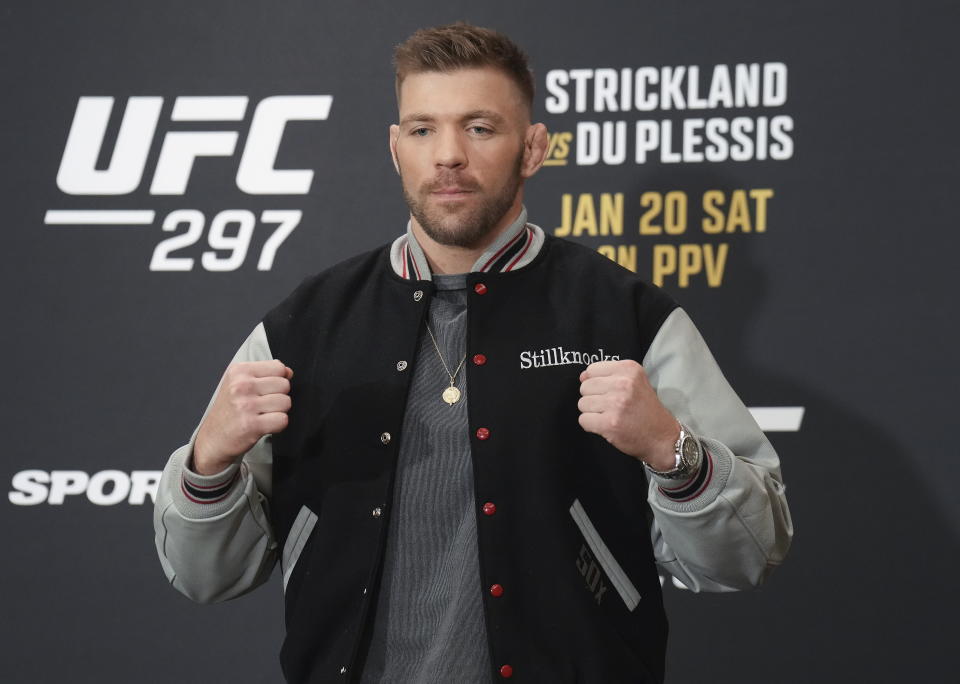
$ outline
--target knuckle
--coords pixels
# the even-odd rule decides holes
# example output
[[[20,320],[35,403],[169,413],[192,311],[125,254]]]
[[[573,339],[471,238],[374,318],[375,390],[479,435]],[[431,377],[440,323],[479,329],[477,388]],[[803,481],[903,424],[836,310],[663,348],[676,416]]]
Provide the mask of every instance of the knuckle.
[[[234,397],[242,397],[248,395],[252,390],[252,382],[247,376],[236,378],[230,383],[229,388],[230,395]]]
[[[251,367],[253,364],[251,362],[235,362],[228,365],[227,374],[233,380],[238,380],[252,376]]]

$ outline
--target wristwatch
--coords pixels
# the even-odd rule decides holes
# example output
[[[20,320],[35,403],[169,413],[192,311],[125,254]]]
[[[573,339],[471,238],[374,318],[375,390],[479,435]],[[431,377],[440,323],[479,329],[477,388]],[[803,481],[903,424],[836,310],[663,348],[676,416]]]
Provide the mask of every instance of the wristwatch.
[[[697,439],[686,426],[680,424],[680,435],[675,444],[675,467],[666,471],[659,471],[644,463],[647,469],[652,473],[660,477],[668,479],[681,479],[689,477],[697,472],[702,462],[702,447]]]

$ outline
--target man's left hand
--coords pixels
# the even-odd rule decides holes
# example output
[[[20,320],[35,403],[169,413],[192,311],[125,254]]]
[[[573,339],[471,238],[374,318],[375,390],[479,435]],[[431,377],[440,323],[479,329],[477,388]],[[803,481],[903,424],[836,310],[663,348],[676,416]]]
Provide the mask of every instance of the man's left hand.
[[[622,452],[647,463],[656,470],[671,470],[675,465],[675,443],[679,434],[678,421],[661,403],[650,383],[642,366],[634,360],[600,361],[589,365],[580,375],[579,423],[584,430],[600,435]]]

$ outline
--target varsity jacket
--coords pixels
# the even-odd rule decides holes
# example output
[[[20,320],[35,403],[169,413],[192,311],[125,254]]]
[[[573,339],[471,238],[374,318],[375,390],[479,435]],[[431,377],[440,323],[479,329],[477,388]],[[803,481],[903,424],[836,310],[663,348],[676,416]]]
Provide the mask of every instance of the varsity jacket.
[[[480,260],[468,280],[467,378],[480,568],[487,636],[495,676],[530,682],[661,682],[667,630],[661,599],[658,565],[695,591],[755,587],[785,556],[793,532],[777,456],[741,401],[730,388],[688,316],[662,292],[583,246],[546,236],[523,215]],[[288,682],[348,682],[362,670],[362,640],[372,614],[386,537],[409,378],[433,290],[423,253],[409,234],[389,246],[361,255],[309,279],[265,317],[234,360],[279,359],[294,370],[289,428],[258,443],[240,463],[207,478],[188,469],[192,442],[171,455],[159,488],[155,512],[156,544],[166,575],[175,587],[198,602],[236,597],[267,580],[279,556],[285,596],[286,636],[280,660]],[[686,483],[648,478],[642,464],[578,425],[579,374],[590,362],[630,358],[642,363],[663,404],[700,439],[706,457],[700,471]],[[483,588],[496,584],[502,589],[497,596]]]

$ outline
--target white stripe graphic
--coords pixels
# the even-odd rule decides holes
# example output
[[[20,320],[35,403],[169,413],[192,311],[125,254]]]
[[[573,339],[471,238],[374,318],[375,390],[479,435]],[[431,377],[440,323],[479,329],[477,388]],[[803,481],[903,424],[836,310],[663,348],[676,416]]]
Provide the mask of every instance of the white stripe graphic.
[[[761,429],[765,432],[799,432],[805,411],[805,407],[753,407],[748,409],[751,413]]]
[[[154,222],[155,214],[154,210],[48,210],[45,215],[44,220],[45,225],[149,225]]]
[[[317,515],[304,505],[300,509],[288,535],[281,556],[281,566],[284,593],[289,580],[311,533],[318,519]]]
[[[588,545],[624,602],[629,611],[633,611],[642,597],[625,572],[613,556],[593,525],[578,499],[575,499],[569,511],[584,537]]]

